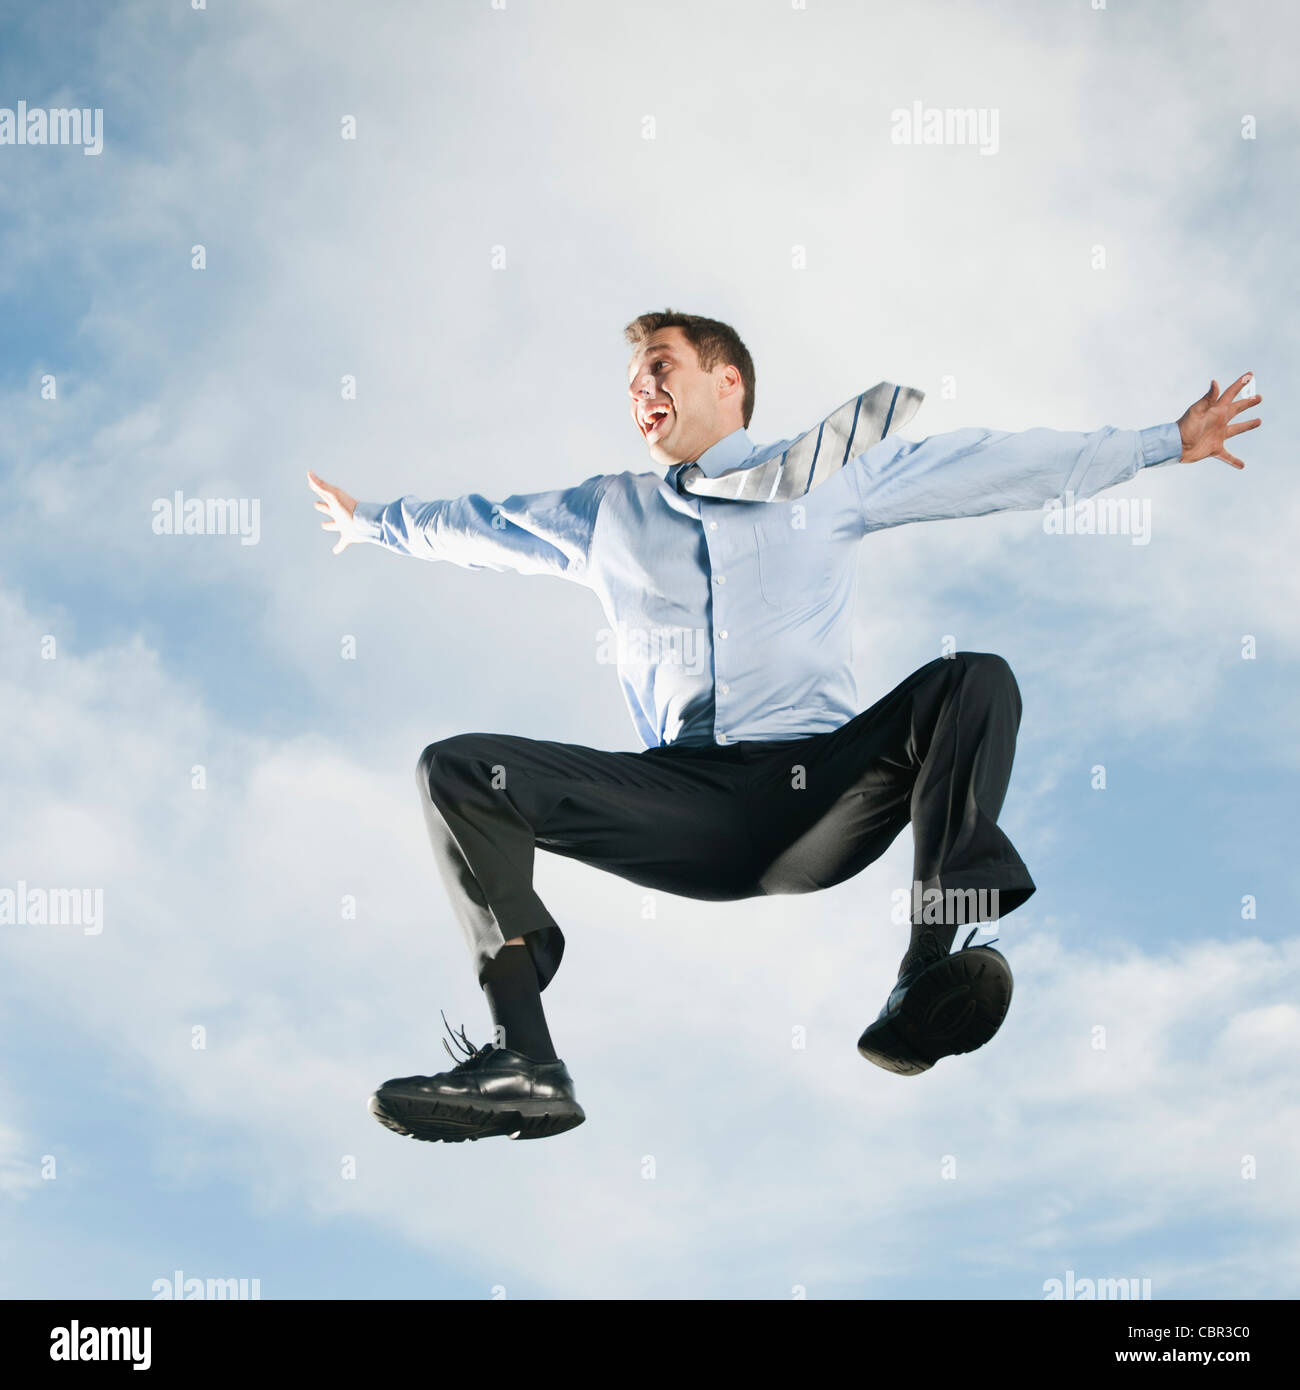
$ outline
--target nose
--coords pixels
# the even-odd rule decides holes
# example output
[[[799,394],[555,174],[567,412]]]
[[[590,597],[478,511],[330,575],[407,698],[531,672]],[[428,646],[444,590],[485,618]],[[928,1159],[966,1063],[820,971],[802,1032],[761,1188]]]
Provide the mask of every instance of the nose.
[[[629,395],[634,403],[649,396],[653,390],[651,375],[648,371],[638,377],[634,377],[629,384]]]

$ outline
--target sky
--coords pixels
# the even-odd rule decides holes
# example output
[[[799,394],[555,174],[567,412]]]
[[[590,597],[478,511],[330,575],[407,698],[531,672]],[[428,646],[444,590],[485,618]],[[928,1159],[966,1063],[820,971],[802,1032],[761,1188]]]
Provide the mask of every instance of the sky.
[[[1154,1298],[1300,1296],[1297,868],[1298,503],[1285,440],[1294,437],[1296,116],[1290,67],[1300,20],[1285,0],[1112,4],[688,0],[440,0],[436,3],[3,4],[0,107],[101,109],[103,148],[0,144],[0,757],[0,884],[100,891],[103,928],[0,923],[0,1296],[151,1298],[160,1278],[250,1278],[268,1298],[1040,1299],[1052,1279],[1149,1278]],[[754,440],[788,439],[879,379],[927,392],[907,438],[966,428],[1138,429],[1175,420],[1210,385],[1255,372],[1265,426],[1236,441],[1244,472],[1213,459],[1144,473],[1115,491],[1150,508],[1151,536],[1049,535],[1031,511],[873,533],[863,545],[853,659],[863,709],[955,640],[1010,661],[1026,706],[1003,823],[1039,887],[998,929],[1017,992],[995,1042],[910,1079],[870,1067],[854,1046],[890,988],[907,929],[890,922],[890,891],[911,878],[908,835],[858,878],[819,894],[714,905],[658,894],[546,854],[536,879],[569,944],[544,1003],[588,1122],[546,1143],[411,1144],[375,1124],[365,1100],[384,1077],[441,1069],[442,1011],[482,1042],[490,1021],[426,843],[413,777],[423,747],[476,729],[628,750],[639,746],[598,637],[605,617],[579,586],[419,562],[360,545],[334,557],[303,479],[308,467],[366,501],[539,491],[651,464],[626,414],[624,323],[667,306],[734,322],[758,364]],[[182,496],[258,500],[258,536],[156,534],[156,503]],[[906,144],[890,137],[913,107],[996,112],[996,143]]]

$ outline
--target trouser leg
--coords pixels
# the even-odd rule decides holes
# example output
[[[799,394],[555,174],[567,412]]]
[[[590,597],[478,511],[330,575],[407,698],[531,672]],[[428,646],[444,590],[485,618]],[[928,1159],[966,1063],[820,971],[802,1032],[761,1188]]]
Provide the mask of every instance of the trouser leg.
[[[948,891],[995,889],[999,895],[993,917],[1009,912],[1031,897],[1036,888],[1018,852],[996,822],[1008,788],[1022,708],[1019,689],[1008,663],[999,656],[981,653],[958,653],[958,668],[945,679],[932,678],[924,684],[918,699],[914,743],[922,757],[909,803],[915,841],[914,878],[921,888]]]
[[[1012,842],[996,824],[1008,785],[1021,710],[1020,692],[1005,660],[984,653],[958,653],[919,669],[871,708],[833,732],[778,747],[758,779],[758,831],[763,859],[760,881],[766,893],[803,893],[842,882],[879,858],[910,820],[914,836],[914,876],[922,897],[935,888],[946,897],[969,890],[997,889],[997,916],[1021,905],[1036,889]]]
[[[507,941],[521,935],[532,954],[542,989],[553,979],[564,952],[564,934],[532,886],[536,848],[574,858],[644,886],[714,901],[757,895],[753,846],[745,826],[744,767],[732,750],[702,750],[700,756],[613,752],[514,736],[475,733],[456,736],[429,746],[420,758],[418,774],[422,803],[436,862],[469,945],[478,980]]]

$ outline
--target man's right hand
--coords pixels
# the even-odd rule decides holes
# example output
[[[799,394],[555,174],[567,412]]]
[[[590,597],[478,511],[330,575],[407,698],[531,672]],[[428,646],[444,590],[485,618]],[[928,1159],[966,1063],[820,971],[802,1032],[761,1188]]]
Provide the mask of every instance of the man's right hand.
[[[307,477],[310,488],[319,496],[315,506],[317,510],[327,514],[328,519],[322,522],[322,530],[339,532],[339,538],[331,553],[337,554],[346,549],[349,544],[356,543],[351,534],[351,524],[357,501],[339,488],[324,482],[309,470]]]

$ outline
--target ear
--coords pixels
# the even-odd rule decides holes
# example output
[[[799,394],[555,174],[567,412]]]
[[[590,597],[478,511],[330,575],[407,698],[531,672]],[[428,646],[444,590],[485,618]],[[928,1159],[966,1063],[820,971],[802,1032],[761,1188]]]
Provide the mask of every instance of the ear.
[[[742,389],[743,383],[738,369],[733,364],[727,364],[717,369],[715,376],[719,399],[725,399],[735,394]]]

